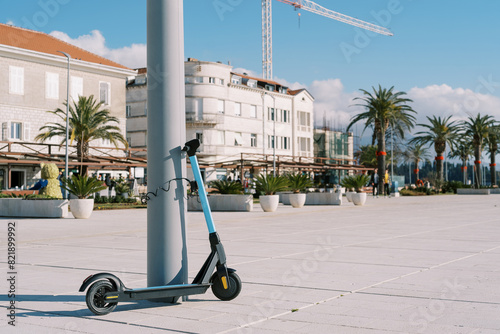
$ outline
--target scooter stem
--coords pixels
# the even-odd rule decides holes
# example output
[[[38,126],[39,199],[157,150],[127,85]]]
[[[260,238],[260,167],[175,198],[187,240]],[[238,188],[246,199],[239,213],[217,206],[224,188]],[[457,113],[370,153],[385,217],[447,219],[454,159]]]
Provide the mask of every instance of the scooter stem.
[[[183,151],[186,151],[189,157],[194,177],[197,183],[198,187],[199,198],[201,203],[207,226],[209,233],[215,233],[216,231],[215,225],[212,216],[210,207],[208,203],[208,198],[204,186],[198,162],[196,155],[196,149],[200,146],[199,140],[195,139],[186,143],[185,148],[184,146]]]

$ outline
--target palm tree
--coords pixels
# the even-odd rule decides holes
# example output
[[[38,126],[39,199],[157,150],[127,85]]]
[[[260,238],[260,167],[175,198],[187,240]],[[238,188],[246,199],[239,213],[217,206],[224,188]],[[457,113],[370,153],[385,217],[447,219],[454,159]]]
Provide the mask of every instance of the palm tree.
[[[473,154],[472,143],[463,139],[457,143],[457,144],[455,148],[449,154],[450,158],[458,158],[462,161],[463,183],[465,184],[467,181],[467,163],[469,159]]]
[[[439,181],[443,181],[443,163],[444,159],[443,154],[446,150],[447,144],[450,148],[454,148],[456,137],[457,139],[458,126],[454,121],[450,121],[451,116],[444,118],[433,116],[431,118],[427,116],[427,118],[430,124],[416,124],[419,126],[426,128],[426,130],[417,132],[414,137],[410,142],[410,144],[416,144],[433,145],[436,153],[436,168],[437,178]]]
[[[354,100],[359,100],[363,103],[355,105],[364,107],[366,110],[352,117],[350,123],[347,128],[347,132],[356,123],[363,120],[365,124],[363,131],[369,127],[373,128],[374,133],[373,136],[377,138],[377,146],[378,170],[382,173],[386,168],[385,158],[386,154],[385,141],[387,128],[391,125],[394,132],[398,132],[401,138],[404,138],[404,134],[414,126],[415,118],[411,113],[416,113],[407,103],[414,102],[410,99],[404,98],[405,92],[393,92],[394,86],[389,89],[382,88],[379,84],[378,91],[372,86],[373,94],[363,89],[360,90],[364,96],[355,98]],[[383,183],[379,182],[379,193],[383,191]]]
[[[118,118],[110,115],[110,111],[107,109],[100,110],[102,103],[95,100],[94,95],[87,97],[82,96],[69,107],[69,132],[71,135],[71,141],[76,140],[77,154],[79,161],[82,162],[86,160],[89,154],[89,144],[92,140],[101,139],[109,140],[117,148],[121,142],[127,149],[128,143],[120,132],[120,128],[110,123],[119,123]],[[61,144],[66,143],[66,112],[58,108],[55,111],[46,111],[61,118],[62,124],[56,123],[48,123],[40,128],[41,133],[36,136],[35,140],[43,142],[53,137],[57,136],[62,137]],[[82,165],[80,169],[80,175],[87,175],[87,166]]]
[[[475,172],[476,182],[475,184],[476,188],[479,188],[481,184],[481,158],[483,146],[485,141],[488,137],[492,127],[495,125],[495,121],[492,116],[487,115],[481,116],[479,112],[476,117],[469,116],[467,120],[463,121],[462,126],[466,136],[468,136],[472,139],[472,143],[474,147],[475,162]]]
[[[409,144],[409,146],[404,154],[405,156],[414,161],[415,165],[414,173],[416,174],[416,180],[420,179],[419,178],[419,171],[418,166],[420,161],[427,159],[429,155],[427,149],[423,146],[425,146],[425,144],[419,143],[412,143],[414,144]]]
[[[490,131],[486,141],[488,147],[488,151],[490,156],[490,166],[491,182],[491,186],[496,185],[496,161],[495,156],[498,149],[498,143],[500,140],[500,126],[497,125],[490,128]]]

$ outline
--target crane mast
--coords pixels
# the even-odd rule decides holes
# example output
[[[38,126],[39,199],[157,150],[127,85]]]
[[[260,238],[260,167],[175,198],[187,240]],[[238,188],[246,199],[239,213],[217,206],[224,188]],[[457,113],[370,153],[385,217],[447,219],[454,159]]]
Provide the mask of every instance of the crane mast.
[[[266,79],[271,80],[273,76],[272,73],[272,7],[271,0],[262,0],[262,39],[263,61],[263,78]]]
[[[303,9],[313,13],[327,17],[341,22],[387,36],[392,36],[393,34],[386,28],[345,15],[323,7],[310,0],[299,0],[295,1],[287,0],[277,0],[283,3],[288,4],[298,9]],[[263,53],[263,78],[270,80],[272,79],[272,13],[271,0],[262,0],[262,31]]]

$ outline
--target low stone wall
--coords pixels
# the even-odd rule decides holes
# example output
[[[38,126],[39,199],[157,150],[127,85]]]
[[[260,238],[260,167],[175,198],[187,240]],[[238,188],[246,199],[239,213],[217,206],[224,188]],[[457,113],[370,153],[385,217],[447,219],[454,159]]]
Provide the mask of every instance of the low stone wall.
[[[249,212],[253,210],[253,195],[208,195],[208,199],[211,211],[245,211]],[[201,201],[200,203],[199,197],[192,197],[188,199],[188,211],[202,211]]]
[[[18,198],[2,198],[0,201],[0,216],[7,217],[20,217],[43,218],[66,218],[68,214],[68,200],[26,200]]]
[[[342,203],[342,193],[340,192],[337,193],[334,192],[330,193],[307,193],[305,205],[341,205]]]
[[[482,189],[464,188],[458,188],[457,190],[457,194],[460,195],[489,195],[490,193],[490,189]]]

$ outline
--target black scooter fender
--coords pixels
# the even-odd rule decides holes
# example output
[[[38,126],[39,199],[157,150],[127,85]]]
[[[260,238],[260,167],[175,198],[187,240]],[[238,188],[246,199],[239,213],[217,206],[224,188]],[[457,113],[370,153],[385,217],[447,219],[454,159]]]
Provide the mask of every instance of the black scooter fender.
[[[210,280],[210,283],[213,283],[213,281],[217,276],[217,279],[219,275],[218,275],[217,271],[215,271],[212,276]],[[227,268],[228,275],[229,274],[236,272],[236,270],[232,268]]]
[[[86,290],[88,286],[97,281],[106,279],[110,281],[110,282],[116,289],[116,291],[122,291],[126,288],[125,287],[120,279],[116,276],[112,274],[108,273],[97,273],[99,274],[94,274],[86,278],[83,282],[78,292],[82,292]]]

